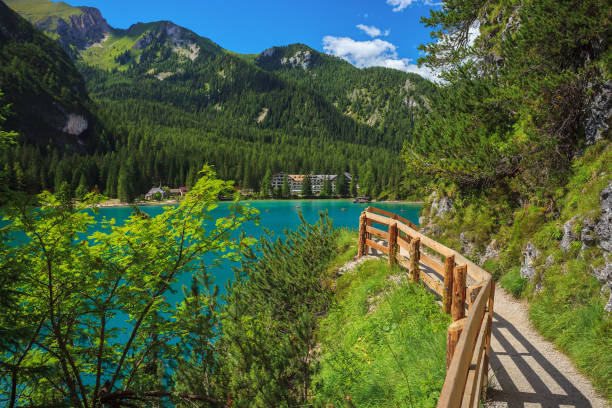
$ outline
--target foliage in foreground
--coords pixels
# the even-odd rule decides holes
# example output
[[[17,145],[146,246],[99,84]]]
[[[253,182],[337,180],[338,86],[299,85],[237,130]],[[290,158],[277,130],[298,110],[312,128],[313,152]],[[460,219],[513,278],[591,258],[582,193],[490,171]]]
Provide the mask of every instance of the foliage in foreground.
[[[343,406],[349,400],[355,407],[435,407],[445,376],[445,340],[449,319],[435,302],[433,296],[422,287],[409,283],[405,272],[399,269],[390,269],[384,260],[366,262],[356,270],[339,278],[337,285],[337,301],[322,321],[318,336],[321,343],[320,367],[316,379],[317,388],[314,401],[316,406]]]
[[[235,259],[252,239],[235,239],[232,234],[244,223],[255,218],[255,211],[235,203],[230,207],[230,216],[214,220],[209,214],[216,206],[217,196],[232,189],[231,184],[216,179],[213,171],[206,166],[196,186],[180,205],[152,218],[136,211],[123,226],[115,225],[113,220],[103,221],[103,230],[87,235],[95,220],[87,208],[100,198],[89,194],[81,204],[75,205],[65,197],[43,193],[34,200],[25,197],[13,198],[4,209],[6,226],[2,229],[3,247],[0,268],[2,272],[16,276],[15,280],[4,282],[3,292],[11,294],[0,312],[0,329],[3,335],[0,352],[0,394],[10,408],[16,405],[86,407],[127,406],[128,402],[169,396],[173,390],[168,386],[177,358],[185,353],[185,342],[176,342],[189,336],[185,329],[191,327],[194,317],[185,312],[191,301],[188,297],[177,309],[166,298],[180,275],[193,274],[196,297],[198,286],[208,289],[210,280],[207,268],[224,258]],[[211,340],[217,334],[209,324],[205,335]],[[207,265],[200,261],[205,254],[212,254],[212,260]]]

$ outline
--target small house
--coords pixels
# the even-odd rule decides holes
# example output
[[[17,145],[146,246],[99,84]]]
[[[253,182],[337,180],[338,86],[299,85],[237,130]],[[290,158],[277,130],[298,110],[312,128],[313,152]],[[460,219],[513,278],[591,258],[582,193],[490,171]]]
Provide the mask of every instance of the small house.
[[[166,195],[166,193],[162,188],[158,187],[154,187],[149,190],[145,195],[145,199],[150,200],[155,199],[156,194],[159,193],[162,199],[164,199]]]

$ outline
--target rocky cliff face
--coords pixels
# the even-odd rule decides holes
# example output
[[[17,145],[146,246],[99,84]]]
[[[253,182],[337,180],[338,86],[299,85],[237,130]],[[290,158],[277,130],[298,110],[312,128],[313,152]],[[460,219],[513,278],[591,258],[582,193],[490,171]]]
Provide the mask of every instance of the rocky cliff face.
[[[59,35],[58,41],[64,49],[70,51],[71,45],[77,49],[85,49],[103,40],[106,35],[111,32],[111,28],[103,17],[98,9],[90,7],[79,7],[83,14],[75,15],[71,15],[68,20],[56,17],[50,17],[45,20],[36,23],[35,26],[42,31],[54,32]]]

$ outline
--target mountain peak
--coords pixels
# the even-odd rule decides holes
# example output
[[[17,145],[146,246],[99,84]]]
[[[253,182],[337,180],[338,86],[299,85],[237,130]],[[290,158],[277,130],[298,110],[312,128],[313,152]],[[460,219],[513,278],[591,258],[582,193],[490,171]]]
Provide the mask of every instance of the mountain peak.
[[[305,45],[297,43],[285,46],[275,46],[267,49],[260,54],[256,59],[256,64],[261,67],[267,70],[292,69],[297,68],[307,70],[317,65],[320,59],[320,53]]]

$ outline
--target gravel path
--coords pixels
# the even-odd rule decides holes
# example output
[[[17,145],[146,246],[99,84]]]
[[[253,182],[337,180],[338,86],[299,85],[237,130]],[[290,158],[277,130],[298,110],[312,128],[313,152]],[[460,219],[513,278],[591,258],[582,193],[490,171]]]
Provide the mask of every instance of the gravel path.
[[[556,349],[552,343],[544,339],[533,327],[528,319],[527,302],[515,299],[497,284],[495,292],[492,347],[489,375],[491,379],[492,390],[487,407],[500,408],[504,407],[513,408],[523,407],[560,408],[578,407],[609,408],[607,402],[596,392],[591,384],[575,367],[568,357]]]

